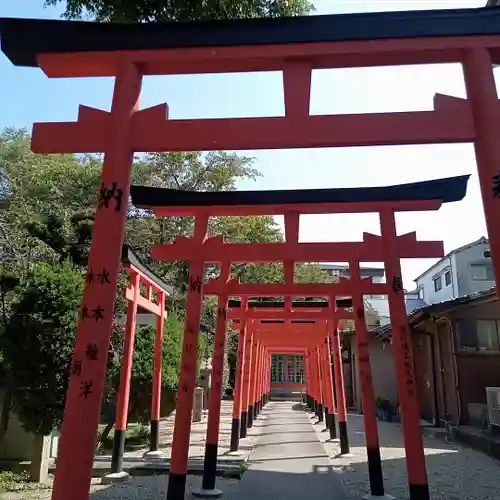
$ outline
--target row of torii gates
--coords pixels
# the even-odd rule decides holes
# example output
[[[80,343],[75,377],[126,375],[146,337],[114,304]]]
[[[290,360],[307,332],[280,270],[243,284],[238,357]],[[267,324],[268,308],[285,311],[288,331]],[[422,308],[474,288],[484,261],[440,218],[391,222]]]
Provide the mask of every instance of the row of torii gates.
[[[500,283],[500,111],[492,64],[500,64],[500,9],[462,9],[439,11],[394,12],[194,23],[108,24],[30,19],[0,19],[2,50],[14,65],[42,69],[49,78],[115,77],[115,85],[110,112],[81,105],[76,123],[34,123],[31,148],[38,153],[105,153],[86,284],[77,334],[60,443],[52,500],[87,500],[106,368],[106,355],[87,356],[89,342],[100,354],[108,351],[135,152],[238,150],[397,145],[473,142],[496,280]],[[189,261],[190,266],[185,329],[167,500],[184,499],[202,296],[217,295],[219,303],[214,359],[220,364],[220,344],[228,321],[227,302],[231,296],[240,298],[241,332],[247,347],[238,368],[251,367],[235,402],[235,421],[247,413],[247,425],[251,407],[258,409],[268,381],[252,379],[252,364],[265,363],[272,348],[267,339],[275,339],[281,347],[303,348],[307,355],[309,403],[318,411],[325,405],[329,416],[336,410],[340,424],[343,420],[339,394],[334,408],[325,356],[325,340],[337,347],[335,332],[338,318],[345,313],[336,306],[336,297],[351,297],[357,332],[361,376],[372,491],[381,492],[377,435],[373,411],[368,352],[363,320],[362,293],[388,294],[411,500],[430,499],[420,427],[411,342],[406,319],[400,258],[443,257],[442,242],[418,242],[414,233],[396,235],[395,212],[438,209],[443,203],[461,200],[466,195],[466,176],[385,188],[366,188],[257,192],[193,193],[142,187],[131,189],[134,206],[151,209],[159,216],[195,216],[193,237],[176,239],[173,244],[152,247],[152,259]],[[467,100],[437,94],[431,111],[342,115],[310,115],[312,70],[335,68],[459,62],[463,66]],[[278,71],[283,73],[285,116],[245,118],[169,119],[167,103],[140,110],[139,105],[143,75]],[[362,242],[334,243],[298,243],[299,214],[355,213],[372,212],[380,214],[381,236],[365,234]],[[210,215],[285,215],[285,243],[226,244],[220,236],[208,237]],[[293,262],[351,262],[350,278],[331,285],[293,283]],[[284,262],[285,284],[244,284],[230,279],[230,263]],[[282,318],[281,332],[289,331],[290,337],[276,335],[250,314],[249,297],[284,297],[283,309],[271,312]],[[387,284],[376,284],[360,279],[357,270],[360,262],[384,262]],[[328,304],[326,309],[305,311],[293,307],[292,297],[324,297]],[[221,264],[221,278],[203,283],[206,263]],[[314,323],[299,325],[303,335],[294,332],[294,315],[302,317],[312,314]],[[138,292],[137,275],[132,272],[132,301],[149,301]],[[213,397],[210,421],[218,421],[218,398]],[[216,424],[211,423],[208,444],[215,445]],[[165,313],[163,300],[155,306],[160,323]]]
[[[185,331],[167,496],[168,500],[184,499],[193,401],[196,378],[196,358],[202,296],[218,297],[216,329],[212,362],[212,383],[206,442],[203,485],[196,495],[209,497],[222,494],[216,487],[216,476],[225,338],[229,320],[239,333],[231,444],[231,450],[237,453],[240,440],[269,399],[272,353],[299,353],[305,355],[306,391],[307,404],[329,430],[331,439],[337,438],[337,421],[341,457],[349,453],[345,395],[341,363],[339,326],[343,320],[354,320],[369,473],[370,494],[377,498],[385,495],[369,355],[369,334],[366,327],[363,295],[387,295],[389,300],[394,352],[411,500],[426,498],[428,486],[413,362],[412,346],[407,323],[400,259],[444,257],[443,243],[438,241],[418,241],[415,233],[397,235],[395,217],[398,211],[437,210],[444,203],[462,200],[466,193],[468,176],[380,188],[286,191],[207,193],[196,193],[138,186],[131,187],[132,202],[136,207],[150,209],[158,216],[182,215],[195,217],[193,237],[177,237],[173,243],[152,246],[152,258],[156,260],[188,260],[190,264]],[[300,213],[339,213],[379,213],[381,236],[364,232],[362,241],[341,243],[298,243]],[[244,215],[285,214],[285,243],[228,244],[219,236],[208,237],[209,215]],[[349,263],[349,278],[335,283],[297,284],[294,280],[294,263],[302,261],[326,262],[330,260]],[[263,284],[243,283],[230,276],[231,263],[260,262],[284,262],[284,283]],[[386,283],[373,283],[371,278],[361,278],[360,262],[384,262]],[[205,264],[220,263],[219,278],[204,279]],[[160,455],[157,437],[153,437],[148,457]],[[151,426],[152,436],[158,436],[158,421],[153,417]],[[250,300],[257,297],[276,298],[271,303]],[[122,442],[116,442],[115,450],[123,449]],[[298,201],[306,197],[315,201],[305,203]],[[155,378],[161,377],[159,368],[155,367]],[[305,298],[294,302],[293,297]],[[329,201],[343,199],[342,203]],[[125,407],[119,413],[126,415]]]

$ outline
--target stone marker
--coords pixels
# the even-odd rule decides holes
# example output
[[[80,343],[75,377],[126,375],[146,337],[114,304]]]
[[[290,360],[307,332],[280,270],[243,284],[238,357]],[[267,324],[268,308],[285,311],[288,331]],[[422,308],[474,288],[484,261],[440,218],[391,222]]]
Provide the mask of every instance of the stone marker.
[[[192,422],[199,422],[202,420],[203,400],[203,388],[199,387],[196,387],[194,393],[193,409],[192,416]]]

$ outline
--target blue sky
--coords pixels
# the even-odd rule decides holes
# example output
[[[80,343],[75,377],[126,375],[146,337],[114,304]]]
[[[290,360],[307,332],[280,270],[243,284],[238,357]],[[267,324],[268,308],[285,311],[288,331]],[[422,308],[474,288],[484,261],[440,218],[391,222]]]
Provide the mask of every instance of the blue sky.
[[[255,182],[241,183],[241,189],[287,189],[386,185],[418,181],[463,174],[472,174],[466,200],[443,207],[439,212],[402,214],[397,219],[399,233],[416,230],[420,239],[444,240],[446,252],[478,238],[486,233],[472,145],[435,145],[423,146],[258,151],[244,152],[256,159],[255,165],[264,175]],[[318,114],[431,110],[434,92],[466,97],[460,65],[435,65],[390,68],[350,69],[319,71],[313,73],[311,113]],[[171,118],[178,118],[282,115],[284,111],[281,75],[277,73],[258,73],[254,74],[147,77],[144,82],[141,106],[146,107],[168,100]],[[75,121],[78,103],[109,110],[113,83],[111,79],[73,79],[49,80],[37,69],[16,68],[0,53],[0,128],[11,126],[31,128],[34,121]],[[300,241],[360,241],[363,231],[379,232],[377,218],[370,215],[344,215],[302,216]],[[347,0],[326,0],[314,2],[319,14],[378,11],[481,7],[487,0]],[[0,16],[59,18],[62,8],[42,8],[43,0],[23,0],[15,2],[1,2]],[[412,288],[412,280],[431,264],[432,260],[406,260],[402,262],[405,287]]]

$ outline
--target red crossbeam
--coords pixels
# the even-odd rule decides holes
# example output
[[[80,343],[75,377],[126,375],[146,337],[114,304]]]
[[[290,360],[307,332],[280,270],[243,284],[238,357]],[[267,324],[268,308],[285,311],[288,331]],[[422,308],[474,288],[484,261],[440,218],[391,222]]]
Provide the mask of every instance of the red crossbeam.
[[[313,243],[263,243],[241,244],[226,244],[221,236],[209,237],[202,243],[186,237],[178,237],[173,244],[154,245],[151,251],[153,260],[175,261],[176,260],[193,261],[202,255],[206,263],[219,263],[223,261],[230,261],[234,263],[261,263],[282,262],[285,255],[288,260],[299,262],[330,262],[334,261],[343,262],[354,260],[361,262],[384,262],[385,254],[384,244],[380,236],[369,233],[363,233],[363,242]],[[397,236],[397,250],[399,258],[436,258],[444,256],[443,243],[438,241],[417,241],[415,232]]]
[[[289,311],[283,309],[277,310],[271,310],[265,309],[261,310],[257,309],[250,309],[245,312],[240,309],[233,309],[228,312],[228,318],[231,319],[237,318],[256,319],[274,319],[278,320],[285,319],[299,319],[324,321],[333,319],[334,315],[343,319],[354,319],[354,313],[346,311],[337,311],[334,313],[330,311],[326,308],[313,310],[303,310],[302,308]]]
[[[304,116],[299,120],[288,117],[169,120],[165,119],[166,105],[137,112],[133,117],[130,150],[138,152],[184,151],[208,151],[216,149],[241,150],[391,145],[457,143],[474,141],[475,135],[471,114],[468,110],[425,111],[393,113]],[[109,113],[96,109],[80,107],[80,115],[85,117],[77,122],[34,123],[31,148],[38,153],[94,153],[108,150],[112,139]]]

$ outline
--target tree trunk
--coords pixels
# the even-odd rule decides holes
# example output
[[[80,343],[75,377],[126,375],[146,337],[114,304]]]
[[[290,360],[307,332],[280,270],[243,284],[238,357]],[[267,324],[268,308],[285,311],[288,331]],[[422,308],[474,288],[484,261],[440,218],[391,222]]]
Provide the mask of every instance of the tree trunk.
[[[4,396],[1,413],[0,420],[0,445],[2,444],[5,437],[6,436],[10,418],[10,413],[12,398],[12,394],[10,390],[11,389],[7,389]]]
[[[115,424],[114,423],[108,423],[99,437],[98,444],[97,442],[97,446],[98,448],[100,444],[105,442],[108,438],[109,435]]]

